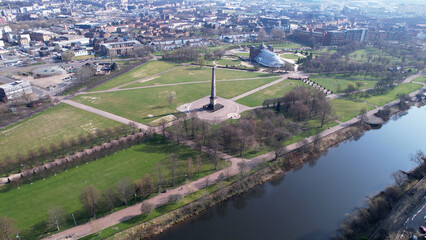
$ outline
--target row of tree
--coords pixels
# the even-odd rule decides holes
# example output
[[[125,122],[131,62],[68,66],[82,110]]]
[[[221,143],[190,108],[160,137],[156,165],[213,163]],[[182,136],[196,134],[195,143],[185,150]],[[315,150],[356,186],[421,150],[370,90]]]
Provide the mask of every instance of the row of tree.
[[[63,157],[74,154],[74,153],[100,144],[104,142],[108,142],[130,133],[136,129],[133,127],[124,125],[122,126],[117,126],[113,128],[97,129],[96,132],[90,132],[86,135],[82,134],[75,138],[65,139],[60,140],[59,143],[52,142],[49,147],[43,146],[39,147],[38,150],[29,150],[26,154],[20,152],[13,156],[8,156],[10,155],[3,156],[0,162],[0,174],[5,175],[14,171],[18,171],[40,165],[48,161],[52,161],[59,157]]]

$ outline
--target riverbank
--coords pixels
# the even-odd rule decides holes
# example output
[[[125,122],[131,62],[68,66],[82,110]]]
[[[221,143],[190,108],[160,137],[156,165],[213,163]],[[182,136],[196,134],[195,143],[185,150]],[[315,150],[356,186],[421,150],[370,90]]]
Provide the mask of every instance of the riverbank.
[[[424,210],[426,194],[426,178],[424,177],[426,173],[426,158],[423,153],[419,152],[416,161],[420,164],[416,168],[408,172],[399,171],[392,175],[395,181],[393,185],[387,186],[384,190],[377,194],[368,198],[368,207],[358,209],[346,218],[338,229],[338,234],[332,237],[334,240],[355,239],[372,239],[409,240],[414,235],[420,236],[421,233],[417,231],[420,225],[424,223],[422,211]]]
[[[319,140],[313,142],[297,150],[290,152],[280,159],[263,163],[258,165],[249,172],[242,173],[226,181],[215,184],[225,185],[225,187],[220,188],[208,195],[198,199],[191,203],[165,214],[111,236],[107,239],[134,239],[139,237],[144,238],[151,238],[166,230],[174,225],[184,221],[189,218],[231,197],[242,193],[260,184],[267,182],[277,176],[281,176],[289,171],[300,168],[305,164],[315,160],[329,148],[337,145],[340,143],[352,138],[358,139],[365,131],[369,129],[368,125],[361,125],[357,124],[342,129]],[[94,233],[93,235],[83,238],[86,239],[97,239]],[[114,228],[113,226],[109,231]]]

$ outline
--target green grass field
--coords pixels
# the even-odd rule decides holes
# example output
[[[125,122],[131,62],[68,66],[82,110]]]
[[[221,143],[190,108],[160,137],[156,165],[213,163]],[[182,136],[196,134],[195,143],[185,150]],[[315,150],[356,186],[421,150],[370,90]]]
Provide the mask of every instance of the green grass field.
[[[85,55],[81,56],[76,56],[71,59],[75,61],[78,60],[83,60],[92,58],[96,57],[93,55]]]
[[[26,154],[29,150],[33,150],[37,151],[39,147],[43,146],[48,147],[52,143],[59,143],[61,139],[70,139],[84,133],[93,132],[98,128],[102,129],[108,127],[112,127],[123,124],[79,109],[63,103],[60,104],[32,117],[0,131],[6,135],[0,136],[0,143],[1,160],[6,155],[14,156],[18,153]]]
[[[286,79],[286,80],[271,86],[252,94],[238,100],[237,101],[238,103],[251,107],[261,106],[264,100],[267,99],[282,97],[289,91],[294,88],[294,87],[299,86],[307,85],[302,82],[298,80],[292,80]]]
[[[284,53],[286,54],[282,54],[279,56],[286,59],[297,60],[300,58],[304,58],[304,56],[302,57],[292,53]]]
[[[354,59],[364,61],[368,61],[368,56],[370,56],[374,58],[380,57],[384,57],[389,59],[392,61],[394,61],[392,57],[387,54],[383,52],[378,49],[370,47],[366,47],[368,48],[358,50],[351,53],[349,56]]]
[[[145,79],[139,82],[136,82],[125,86],[122,88],[131,88],[136,87],[157,85],[162,84],[179,83],[186,82],[207,81],[211,81],[211,68],[209,67],[190,66],[186,66],[181,68],[162,74],[152,78]],[[215,72],[216,72],[216,80],[237,79],[253,78],[262,77],[275,76],[277,75],[268,74],[264,73],[254,72],[217,68]]]
[[[236,53],[235,54],[235,55],[243,57],[243,58],[248,57],[249,57],[249,53],[247,52],[238,52]]]
[[[416,78],[412,81],[415,82],[421,82],[426,83],[426,77],[422,76]]]
[[[336,113],[338,121],[345,122],[353,118],[358,115],[363,108],[367,110],[368,111],[374,109],[374,107],[365,103],[346,99],[335,99],[330,101]]]
[[[151,173],[151,177],[155,178],[153,169],[155,164],[162,161],[171,153],[175,153],[179,158],[179,165],[182,166],[182,170],[186,169],[188,157],[195,158],[199,153],[191,148],[173,143],[164,143],[160,140],[152,141],[126,149],[117,153],[104,158],[81,165],[77,168],[70,169],[66,172],[62,172],[45,180],[40,180],[36,181],[32,184],[25,184],[19,189],[14,189],[0,193],[0,206],[1,215],[16,219],[18,228],[22,230],[28,230],[34,225],[46,219],[47,215],[47,210],[52,206],[58,206],[62,207],[66,210],[67,214],[76,213],[83,208],[78,198],[83,188],[92,184],[101,191],[109,187],[114,188],[118,180],[124,177],[128,177],[133,181],[142,177],[147,173]],[[207,175],[214,171],[214,166],[205,159],[200,177]],[[163,163],[163,176],[170,176],[167,163]],[[183,177],[178,179],[179,183],[183,182]],[[219,164],[220,167],[225,164],[223,162]]]
[[[373,96],[371,96],[367,98],[362,98],[362,100],[364,100],[370,103],[378,106],[382,106],[387,103],[397,99],[399,98],[398,95],[403,94],[408,94],[417,90],[421,88],[424,85],[413,83],[406,83],[399,85],[394,88],[387,93],[383,95]]]
[[[329,90],[335,93],[342,93],[346,89],[348,84],[351,83],[355,84],[357,82],[361,82],[362,84],[360,88],[361,89],[373,88],[375,85],[377,81],[369,80],[351,80],[338,78],[334,78],[314,77],[314,76],[309,79],[319,84]]]
[[[184,103],[188,103],[206,96],[210,95],[210,83],[197,83],[193,84],[149,88],[103,93],[96,93],[88,95],[79,95],[74,100],[93,107],[142,123],[148,123],[165,115],[177,113],[176,108]],[[231,98],[280,78],[276,77],[274,78],[266,78],[250,80],[245,80],[225,82],[217,82],[217,95],[226,98]],[[165,98],[167,93],[173,91],[176,93],[176,100],[169,106]],[[148,113],[155,116],[151,118],[147,117]]]
[[[222,58],[224,59],[216,60],[216,63],[221,66],[237,66],[241,64],[241,61],[237,59],[228,59]]]
[[[159,73],[175,67],[180,66],[177,64],[160,61],[152,61],[137,67],[103,84],[90,90],[95,91],[107,90],[127,83]]]

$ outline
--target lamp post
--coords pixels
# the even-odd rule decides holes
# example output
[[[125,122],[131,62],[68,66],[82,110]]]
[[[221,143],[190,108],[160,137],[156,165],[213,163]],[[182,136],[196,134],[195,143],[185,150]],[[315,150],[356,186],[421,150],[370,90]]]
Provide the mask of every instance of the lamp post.
[[[18,233],[17,232],[16,237],[17,239],[20,240],[21,240],[21,239]]]

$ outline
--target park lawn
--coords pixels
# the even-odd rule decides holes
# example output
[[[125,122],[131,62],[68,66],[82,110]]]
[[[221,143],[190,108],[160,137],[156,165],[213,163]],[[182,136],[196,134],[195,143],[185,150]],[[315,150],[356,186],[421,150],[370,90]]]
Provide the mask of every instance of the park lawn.
[[[332,49],[324,47],[319,49],[314,50],[310,51],[314,54],[319,54],[317,55],[326,54],[332,54],[336,52],[336,50],[334,49]]]
[[[302,47],[300,46],[302,45],[295,43],[291,42],[287,42],[285,43],[269,44],[271,45],[276,49],[282,48],[287,49],[294,49]]]
[[[134,181],[143,177],[146,173],[150,173],[152,178],[156,177],[153,175],[155,163],[162,162],[162,168],[163,176],[169,178],[170,174],[168,165],[164,160],[169,154],[174,153],[178,156],[179,160],[178,165],[186,173],[187,158],[194,158],[200,153],[189,147],[168,142],[163,142],[159,137],[157,139],[123,150],[104,158],[81,165],[70,169],[66,172],[62,172],[43,180],[36,181],[32,184],[23,184],[19,190],[15,188],[0,193],[0,213],[17,221],[17,227],[25,232],[35,225],[45,220],[47,216],[48,209],[52,206],[58,206],[64,208],[68,216],[72,213],[76,214],[77,222],[81,223],[86,218],[86,214],[81,212],[82,208],[79,198],[83,188],[89,185],[94,185],[98,190],[102,191],[109,187],[114,188],[119,179],[127,177]],[[214,172],[214,167],[208,160],[203,160],[203,168],[200,174],[200,178]],[[178,185],[184,182],[184,176],[177,178]],[[217,166],[221,167],[225,164],[222,162]]]
[[[147,124],[150,122],[166,115],[180,113],[175,109],[180,105],[194,101],[210,94],[210,83],[195,83],[182,85],[157,87],[102,93],[96,93],[77,96],[74,100],[93,107],[139,122]],[[221,82],[217,82],[217,95],[224,98],[231,98],[278,79],[278,77],[274,78],[267,78]],[[169,105],[166,100],[166,97],[169,92],[175,92],[176,96],[175,101]],[[148,118],[151,113],[154,117]]]
[[[367,56],[378,57],[384,57],[390,59],[391,61],[395,61],[392,57],[387,54],[383,52],[378,49],[370,47],[367,47],[367,48],[354,51],[349,56],[354,59],[364,61],[368,61],[368,60]]]
[[[350,80],[379,80],[382,78],[379,76],[367,75],[363,74],[349,73],[336,73],[332,74],[317,74],[313,75],[313,77],[315,76],[329,78],[340,78]]]
[[[308,86],[302,82],[303,81],[287,79],[283,81],[271,86],[242,98],[236,101],[239,103],[250,107],[262,106],[264,100],[267,99],[271,99],[275,98],[282,97],[289,91],[294,88],[298,86]]]
[[[90,91],[96,91],[107,90],[127,83],[159,73],[179,66],[179,64],[172,63],[161,61],[151,61],[141,65],[125,73],[110,80],[109,81],[94,88]]]
[[[75,61],[76,60],[83,60],[92,58],[96,57],[93,55],[84,55],[80,56],[75,56],[71,59]]]
[[[311,77],[310,80],[314,82],[335,93],[340,93],[344,92],[347,87],[347,85],[351,83],[355,84],[357,82],[361,82],[362,84],[360,88],[360,89],[364,89],[373,88],[377,82],[378,81],[370,80],[352,80],[337,78],[333,78],[315,77]]]
[[[249,53],[247,52],[236,52],[235,55],[242,57],[249,57]]]
[[[222,66],[237,66],[241,64],[241,61],[237,59],[228,59],[224,58],[222,59],[214,61],[219,65]]]
[[[388,91],[388,93],[382,95],[372,96],[362,99],[370,103],[378,106],[382,106],[389,102],[390,102],[399,98],[399,95],[404,94],[408,94],[422,88],[423,84],[411,83],[405,83],[403,84],[397,85],[396,87],[391,90]]]
[[[139,81],[122,87],[123,88],[131,88],[145,86],[150,86],[164,84],[179,83],[186,82],[207,81],[211,81],[212,73],[212,68],[208,67],[192,66],[186,66],[181,68],[173,70],[157,76]],[[277,76],[275,75],[257,72],[252,72],[246,71],[217,68],[215,72],[217,80],[239,79]]]
[[[119,126],[123,124],[95,114],[87,112],[63,103],[60,104],[31,117],[1,131],[5,134],[0,137],[0,150],[1,154],[0,159],[4,159],[4,156],[8,155],[14,157],[18,153],[26,154],[30,150],[37,150],[42,146],[48,147],[52,143],[58,144],[62,138],[66,140],[77,136],[81,134],[86,134],[89,132],[94,132],[98,129],[109,127]]]
[[[335,99],[330,101],[331,104],[336,113],[338,121],[345,122],[351,119],[360,114],[361,109],[365,109],[365,110],[369,111],[374,109],[374,107],[363,102],[361,102],[345,99]]]
[[[282,54],[279,56],[286,59],[297,60],[300,58],[304,58],[305,56],[302,57],[295,54],[289,53],[284,53],[286,54]]]
[[[421,82],[426,83],[426,77],[422,76],[420,76],[411,81],[416,82]]]

